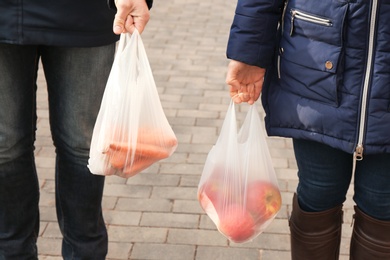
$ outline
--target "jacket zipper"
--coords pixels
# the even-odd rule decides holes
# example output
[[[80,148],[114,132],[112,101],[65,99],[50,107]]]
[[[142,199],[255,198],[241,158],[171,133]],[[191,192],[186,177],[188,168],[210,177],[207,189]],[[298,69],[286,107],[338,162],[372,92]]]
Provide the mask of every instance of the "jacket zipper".
[[[289,0],[286,0],[284,4],[283,12],[282,12],[281,27],[281,35],[283,35],[284,29],[284,21],[287,8]]]
[[[320,25],[327,26],[332,26],[332,23],[330,19],[318,17],[319,16],[312,15],[298,10],[292,9],[291,12],[291,22],[290,37],[293,33],[294,27],[294,20],[297,19],[302,20]]]
[[[282,11],[281,28],[281,37],[283,37],[284,31],[284,24],[285,16],[289,0],[286,0],[284,4],[283,13]],[[277,68],[278,78],[281,79],[280,64],[281,56],[283,52],[283,48],[279,46],[279,51],[277,59]]]
[[[277,69],[278,79],[281,79],[280,62],[282,53],[281,54],[282,50],[281,48],[279,51],[279,53],[277,59]]]
[[[368,52],[367,63],[368,65],[366,69],[362,97],[362,103],[359,126],[358,139],[354,154],[354,168],[357,161],[363,160],[363,149],[364,151],[363,143],[366,120],[367,106],[367,101],[369,85],[371,72],[372,68],[372,64],[374,44],[374,36],[376,20],[377,6],[378,0],[373,0],[372,4],[369,33],[369,41]]]

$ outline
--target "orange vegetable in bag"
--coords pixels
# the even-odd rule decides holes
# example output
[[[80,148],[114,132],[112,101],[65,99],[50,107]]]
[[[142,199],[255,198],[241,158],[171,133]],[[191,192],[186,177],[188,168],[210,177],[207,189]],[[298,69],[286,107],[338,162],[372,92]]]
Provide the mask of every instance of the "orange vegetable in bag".
[[[123,171],[123,175],[127,177],[133,176],[141,171],[145,169],[157,161],[168,157],[169,153],[161,148],[156,146],[143,144],[138,143],[136,148],[133,161],[131,159],[132,155],[131,151],[133,151],[126,146],[122,146],[117,144],[110,145],[110,149],[108,150],[107,155],[109,159],[109,166],[119,170]]]
[[[177,138],[161,139],[161,133],[151,130],[140,129],[137,138],[137,142],[133,148],[126,142],[114,142],[110,143],[106,154],[109,163],[108,166],[124,172],[120,175],[126,175],[126,177],[132,176],[148,167],[158,160],[164,159],[169,157],[172,150],[177,144]]]
[[[177,145],[177,139],[173,137],[169,137],[164,136],[164,138],[161,138],[161,131],[142,128],[143,129],[139,129],[137,139],[137,141],[141,143],[152,144],[168,148],[171,148]]]
[[[169,156],[169,152],[163,147],[159,147],[159,146],[141,143],[137,143],[135,149],[135,156],[140,156],[153,158],[158,159],[163,159],[168,157]],[[115,161],[114,163],[117,165],[124,164],[127,156],[131,156],[133,152],[133,148],[129,147],[125,144],[124,144],[113,143],[109,145],[109,151],[111,151],[114,155],[119,153],[120,155],[121,156],[116,156]],[[121,167],[116,167],[119,168],[123,168],[123,166]],[[119,160],[121,159],[122,161]]]
[[[133,162],[133,164],[125,166],[123,170],[123,174],[125,178],[131,177],[142,171],[150,166],[154,163],[157,162],[153,159],[143,157],[142,160],[140,160]]]

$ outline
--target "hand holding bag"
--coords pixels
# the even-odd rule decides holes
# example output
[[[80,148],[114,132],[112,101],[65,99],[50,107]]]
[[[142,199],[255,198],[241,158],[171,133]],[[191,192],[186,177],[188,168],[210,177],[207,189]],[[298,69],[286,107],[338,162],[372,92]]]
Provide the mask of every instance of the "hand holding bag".
[[[166,117],[161,104],[144,46],[139,32],[135,30],[133,34],[121,34],[117,51],[103,97],[101,107],[95,125],[91,142],[90,157],[88,167],[92,173],[100,175],[116,175],[127,178],[135,175],[159,160],[169,157],[175,150],[177,146],[177,139]]]
[[[266,141],[266,135],[255,104],[251,105],[239,133],[237,133],[237,126],[235,104],[231,100],[218,140],[208,154],[198,188],[198,199],[202,208],[215,224],[220,232],[230,240],[237,243],[242,243],[252,240],[266,229],[279,211],[281,206],[281,196],[271,158]]]

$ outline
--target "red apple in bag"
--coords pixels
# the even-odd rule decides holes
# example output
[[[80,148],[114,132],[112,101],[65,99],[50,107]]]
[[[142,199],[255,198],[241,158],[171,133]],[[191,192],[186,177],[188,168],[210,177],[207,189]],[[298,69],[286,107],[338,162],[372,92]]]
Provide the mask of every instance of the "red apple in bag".
[[[282,202],[279,188],[270,182],[268,181],[255,181],[248,184],[247,189],[247,196],[246,207],[251,213],[254,219],[258,223],[264,223],[278,213],[281,207]]]
[[[223,203],[224,195],[225,197],[224,190],[224,168],[216,167],[215,166],[214,170],[206,181],[203,183],[198,192],[198,199],[202,207],[205,211],[211,205],[216,209]]]
[[[219,230],[232,241],[238,243],[244,242],[251,238],[255,233],[255,222],[250,213],[242,206],[238,204],[232,204],[226,206],[219,215]]]

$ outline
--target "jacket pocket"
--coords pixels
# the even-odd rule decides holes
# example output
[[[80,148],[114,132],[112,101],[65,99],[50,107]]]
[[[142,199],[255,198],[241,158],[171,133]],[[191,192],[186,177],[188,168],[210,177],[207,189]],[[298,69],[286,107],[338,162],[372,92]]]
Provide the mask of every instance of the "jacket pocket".
[[[310,23],[317,25],[329,27],[332,26],[332,20],[328,18],[321,17],[295,9],[291,9],[290,14],[291,12],[290,23],[290,35],[291,37],[294,32],[295,24],[295,22],[301,22],[299,21]]]
[[[339,1],[326,0],[315,1],[290,0],[285,13],[282,38],[280,45],[278,67],[279,65],[279,80],[280,86],[285,90],[304,98],[338,107],[338,89],[341,85],[343,81],[343,34],[347,4],[343,4]],[[323,2],[327,4],[318,4]]]

